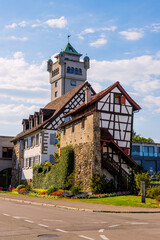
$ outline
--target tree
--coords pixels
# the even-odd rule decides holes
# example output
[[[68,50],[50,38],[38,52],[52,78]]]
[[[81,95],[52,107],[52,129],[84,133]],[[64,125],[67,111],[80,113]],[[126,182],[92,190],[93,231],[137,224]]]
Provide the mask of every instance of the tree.
[[[138,134],[135,134],[137,133],[133,131],[132,136],[132,141],[135,142],[148,143],[154,143],[154,140],[150,138],[145,138],[140,136],[142,135]]]
[[[54,152],[53,155],[57,160],[59,159],[59,155],[60,143],[60,133],[56,134],[58,135],[57,139],[58,143],[56,144],[57,150],[57,152]]]

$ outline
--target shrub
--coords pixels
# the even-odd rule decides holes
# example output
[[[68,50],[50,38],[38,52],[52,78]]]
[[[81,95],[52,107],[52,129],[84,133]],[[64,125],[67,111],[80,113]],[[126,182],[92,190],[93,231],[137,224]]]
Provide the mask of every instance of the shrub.
[[[73,172],[67,177],[66,182],[66,184],[65,185],[67,189],[70,189],[73,185],[74,187],[74,181],[75,173]]]
[[[25,191],[31,191],[32,189],[33,188],[29,185],[26,185],[25,189],[27,190]]]
[[[47,195],[51,195],[49,194],[52,193],[58,190],[55,186],[51,186],[47,189],[46,193],[47,191]]]
[[[25,185],[21,184],[22,185],[18,185],[16,188],[16,190],[20,190],[21,188],[25,188]]]
[[[74,186],[72,186],[70,190],[72,194],[72,195],[76,195],[76,194],[80,193],[81,189],[82,188],[78,185]]]
[[[62,149],[60,159],[59,157],[58,163],[55,164],[51,166],[49,166],[35,165],[33,169],[33,184],[34,188],[42,188],[46,189],[50,187],[48,186],[54,186],[58,188],[59,189],[65,189],[66,187],[67,177],[73,172],[74,166],[74,153],[73,149],[71,145],[68,145]],[[42,169],[42,171],[39,170]]]
[[[158,196],[160,195],[160,186],[156,186],[148,188],[146,192],[146,196],[150,198],[154,198],[154,199]]]
[[[94,175],[91,179],[91,185],[90,183],[91,191],[96,194],[99,193],[103,193],[107,192],[107,182],[108,182],[105,176],[104,175],[102,176],[98,175]]]
[[[156,196],[156,199],[159,204],[160,200],[160,195]]]
[[[142,172],[140,173],[134,173],[134,179],[136,184],[136,188],[138,192],[139,190],[139,196],[141,193],[141,181],[145,181],[145,191],[147,191],[147,190],[150,185],[150,181],[148,172]]]

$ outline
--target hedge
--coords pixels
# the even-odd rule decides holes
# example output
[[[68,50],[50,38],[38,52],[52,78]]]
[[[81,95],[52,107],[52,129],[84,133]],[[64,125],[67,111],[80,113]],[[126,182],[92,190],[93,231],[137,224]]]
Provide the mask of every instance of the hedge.
[[[51,186],[54,186],[58,188],[59,189],[65,189],[66,187],[66,185],[67,177],[73,172],[74,168],[74,153],[73,149],[71,145],[68,145],[62,149],[60,158],[56,161],[58,162],[51,166],[49,166],[38,164],[33,167],[33,187],[36,188],[41,188],[46,189]]]

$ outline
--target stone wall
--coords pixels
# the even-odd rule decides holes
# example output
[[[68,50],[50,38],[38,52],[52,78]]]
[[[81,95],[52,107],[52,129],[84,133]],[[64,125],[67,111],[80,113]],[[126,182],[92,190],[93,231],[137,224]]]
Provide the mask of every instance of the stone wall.
[[[84,190],[90,191],[90,187],[91,177],[95,174],[101,174],[101,162],[100,139],[100,128],[99,123],[100,125],[99,116],[99,112],[95,112],[90,115],[84,118],[78,120],[71,124],[68,124],[65,129],[64,133],[64,129],[61,134],[61,148],[66,146],[67,145],[72,144],[74,150],[75,156],[75,183],[76,185],[80,185],[82,186]],[[82,123],[84,120],[84,129]],[[73,129],[73,125],[74,123],[74,132]]]

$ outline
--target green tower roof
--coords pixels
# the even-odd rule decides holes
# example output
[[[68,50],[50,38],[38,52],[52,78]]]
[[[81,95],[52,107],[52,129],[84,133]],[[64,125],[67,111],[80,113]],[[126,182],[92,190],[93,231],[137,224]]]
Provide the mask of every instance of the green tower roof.
[[[75,53],[78,54],[78,52],[72,47],[70,43],[67,43],[67,44],[62,51],[65,52],[71,53]]]

